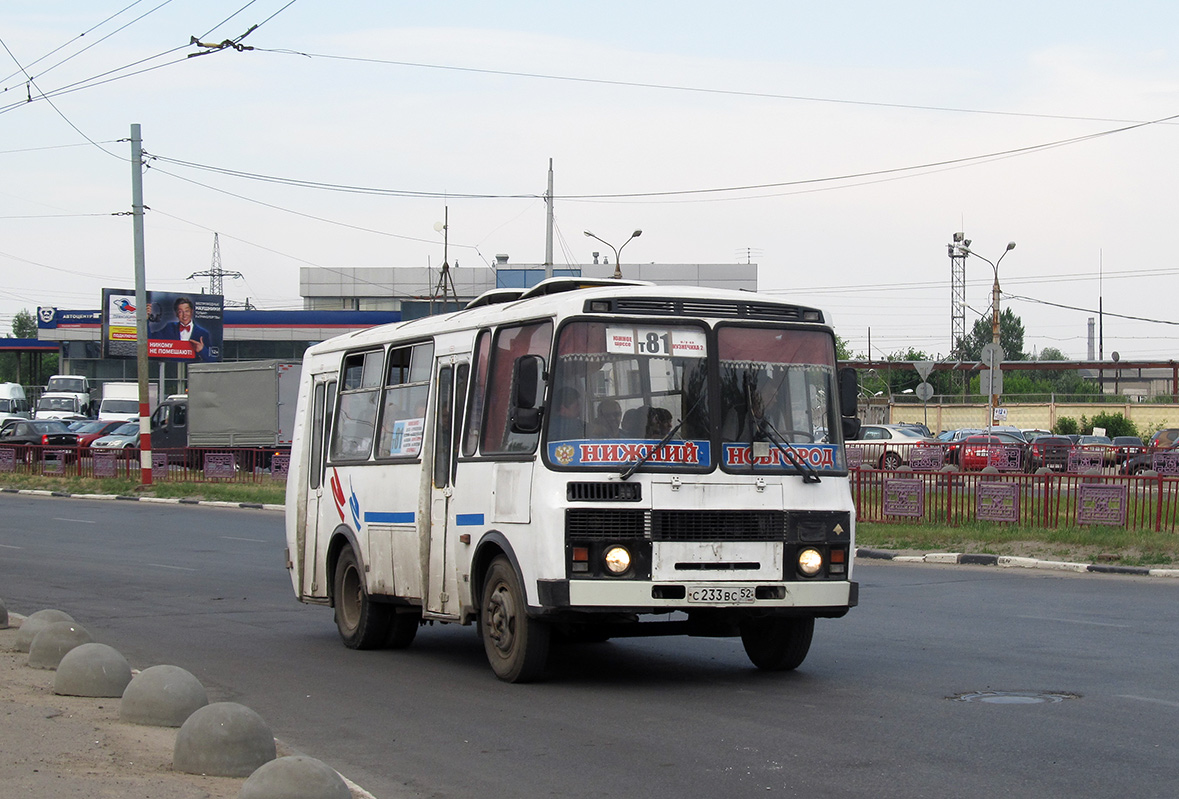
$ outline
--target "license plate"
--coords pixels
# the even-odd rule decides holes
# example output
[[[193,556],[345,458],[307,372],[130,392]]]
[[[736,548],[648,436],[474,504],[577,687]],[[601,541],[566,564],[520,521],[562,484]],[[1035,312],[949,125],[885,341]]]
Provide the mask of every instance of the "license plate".
[[[693,603],[751,603],[755,601],[754,591],[753,587],[707,586],[700,586],[687,589],[687,601]]]

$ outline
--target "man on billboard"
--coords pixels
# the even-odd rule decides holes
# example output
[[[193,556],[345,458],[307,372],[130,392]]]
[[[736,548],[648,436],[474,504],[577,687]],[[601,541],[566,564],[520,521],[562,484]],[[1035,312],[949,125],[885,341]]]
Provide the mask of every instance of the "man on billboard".
[[[214,361],[210,344],[212,339],[208,330],[196,323],[194,319],[194,308],[192,300],[184,295],[176,299],[173,305],[177,319],[164,324],[154,335],[155,338],[191,342],[195,360],[206,361]]]

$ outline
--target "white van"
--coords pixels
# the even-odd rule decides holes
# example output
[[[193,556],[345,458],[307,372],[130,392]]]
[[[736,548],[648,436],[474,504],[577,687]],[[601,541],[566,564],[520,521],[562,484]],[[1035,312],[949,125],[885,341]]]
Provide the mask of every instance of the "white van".
[[[12,382],[0,383],[0,421],[9,418],[19,418],[32,419],[32,410],[23,388],[20,384]]]
[[[73,395],[77,400],[77,414],[86,417],[94,417],[93,399],[90,382],[87,377],[80,375],[54,375],[49,378],[45,391],[45,395],[52,394],[55,398],[64,395]],[[51,415],[45,418],[56,418]],[[41,407],[40,401],[38,407],[39,411]]]
[[[139,390],[138,383],[126,382],[109,382],[102,385],[102,396],[98,409],[98,421],[131,421],[139,419]],[[149,414],[156,406],[157,388],[156,384],[149,384]]]

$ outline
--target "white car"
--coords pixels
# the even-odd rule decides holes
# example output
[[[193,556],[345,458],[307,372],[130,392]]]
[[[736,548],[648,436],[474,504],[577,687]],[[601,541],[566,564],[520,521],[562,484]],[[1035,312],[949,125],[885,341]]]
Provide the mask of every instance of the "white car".
[[[92,450],[121,450],[138,448],[140,443],[140,425],[138,421],[125,423],[110,433],[94,440],[90,446]]]
[[[915,445],[937,445],[937,440],[925,436],[917,429],[900,425],[887,425],[862,425],[858,439],[844,442],[849,447],[858,446],[863,452],[862,462],[887,470],[893,470],[909,462],[909,452]]]

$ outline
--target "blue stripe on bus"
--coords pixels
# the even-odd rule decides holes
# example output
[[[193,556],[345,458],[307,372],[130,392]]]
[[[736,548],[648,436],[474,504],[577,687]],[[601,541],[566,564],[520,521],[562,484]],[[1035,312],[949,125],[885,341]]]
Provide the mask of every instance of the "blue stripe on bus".
[[[459,526],[480,526],[484,524],[484,514],[480,513],[474,513],[470,514],[456,514],[456,524]]]
[[[415,519],[415,512],[366,512],[363,519],[367,523],[414,523]]]

